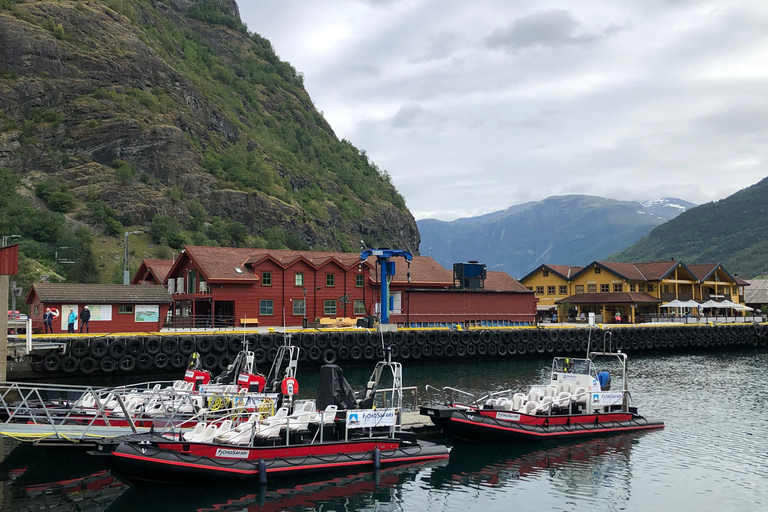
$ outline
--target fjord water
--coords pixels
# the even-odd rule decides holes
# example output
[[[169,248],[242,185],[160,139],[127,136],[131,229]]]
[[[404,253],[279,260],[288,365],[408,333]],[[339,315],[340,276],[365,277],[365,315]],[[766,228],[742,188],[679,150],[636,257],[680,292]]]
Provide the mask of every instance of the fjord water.
[[[5,441],[0,466],[0,510],[104,510],[117,511],[150,510],[313,511],[417,511],[600,510],[653,511],[768,510],[768,378],[768,351],[631,357],[629,385],[634,403],[644,415],[665,419],[665,430],[572,441],[498,445],[454,445],[449,462],[382,470],[379,475],[359,470],[352,474],[324,474],[271,483],[264,489],[257,485],[129,488],[113,478],[95,457],[67,450],[52,451]],[[478,392],[511,388],[520,389],[548,378],[550,361],[541,360],[404,365],[405,386],[417,386],[422,397],[425,384],[456,387]],[[362,387],[371,369],[367,367],[348,370],[346,376],[356,389]],[[315,389],[317,380],[305,370],[301,376],[302,391]],[[450,439],[438,437],[437,441],[451,444]],[[614,379],[614,390],[622,384]]]

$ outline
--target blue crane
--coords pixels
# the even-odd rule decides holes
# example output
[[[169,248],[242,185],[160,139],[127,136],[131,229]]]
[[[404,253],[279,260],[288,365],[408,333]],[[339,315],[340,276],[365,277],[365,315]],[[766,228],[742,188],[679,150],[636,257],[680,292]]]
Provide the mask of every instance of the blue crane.
[[[389,285],[388,276],[395,276],[395,263],[389,259],[395,257],[402,257],[410,262],[413,258],[412,254],[406,250],[386,249],[368,249],[362,251],[360,257],[363,262],[373,255],[377,258],[377,263],[381,268],[380,274],[381,278],[380,307],[381,319],[380,324],[389,324],[389,311],[390,307],[389,300]]]

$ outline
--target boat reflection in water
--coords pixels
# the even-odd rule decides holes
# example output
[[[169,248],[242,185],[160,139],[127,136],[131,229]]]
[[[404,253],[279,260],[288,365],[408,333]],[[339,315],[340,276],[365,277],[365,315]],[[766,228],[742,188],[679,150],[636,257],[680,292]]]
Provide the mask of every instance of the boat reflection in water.
[[[82,451],[67,449],[50,449],[35,447],[28,443],[23,443],[16,446],[5,439],[5,456],[0,465],[0,510],[38,510],[57,511],[88,510],[104,510],[120,495],[126,490],[127,486],[115,478],[100,464]]]
[[[265,486],[218,484],[203,488],[197,487],[193,490],[186,487],[173,486],[155,487],[131,487],[108,508],[110,512],[125,512],[146,509],[170,511],[176,510],[217,511],[251,511],[255,512],[325,510],[367,511],[374,510],[402,510],[402,488],[431,470],[446,465],[448,461],[435,461],[388,467],[378,471],[368,471],[352,475],[346,475],[327,480],[312,479],[308,476],[285,479]],[[252,490],[247,494],[243,494],[244,489]]]
[[[630,455],[632,449],[646,433],[638,432],[566,443],[554,443],[487,445],[458,445],[453,448],[449,464],[432,471],[428,483],[433,489],[451,492],[465,488],[487,487],[512,493],[521,492],[530,493],[538,481],[541,485],[542,497],[556,501],[564,499],[599,501],[609,498],[616,505],[629,500],[630,484],[632,479]]]

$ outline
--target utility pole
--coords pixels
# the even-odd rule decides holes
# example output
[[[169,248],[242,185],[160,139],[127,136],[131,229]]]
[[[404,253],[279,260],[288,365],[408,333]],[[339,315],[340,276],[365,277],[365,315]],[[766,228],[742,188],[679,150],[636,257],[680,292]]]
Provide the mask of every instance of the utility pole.
[[[139,234],[145,232],[137,229],[136,231],[124,232],[124,258],[123,281],[123,285],[129,285],[130,283],[129,256],[129,234]]]

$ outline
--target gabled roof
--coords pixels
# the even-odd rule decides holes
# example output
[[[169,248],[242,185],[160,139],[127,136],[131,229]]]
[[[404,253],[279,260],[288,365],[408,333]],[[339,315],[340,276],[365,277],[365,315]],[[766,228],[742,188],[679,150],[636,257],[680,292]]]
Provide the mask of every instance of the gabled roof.
[[[174,262],[173,260],[144,259],[140,265],[132,280],[132,284],[139,284],[140,281],[146,281],[148,276],[151,276],[153,281],[159,284],[164,284],[165,279],[173,266]]]
[[[359,254],[323,251],[302,251],[247,248],[214,247],[206,246],[186,246],[174,267],[179,266],[181,261],[188,257],[209,282],[249,282],[258,281],[259,277],[253,273],[252,267],[268,259],[280,266],[286,268],[300,261],[304,261],[310,266],[318,268],[330,263],[335,264],[344,269],[360,264]]]
[[[579,266],[557,265],[543,264],[538,267],[520,279],[520,281],[524,281],[534,274],[545,269],[547,269],[557,274],[567,280],[581,271],[585,267]]]
[[[171,303],[172,301],[165,287],[161,285],[126,285],[59,283],[39,283],[32,286],[25,302],[30,303],[33,295],[37,295],[43,303],[100,304],[118,304],[122,303],[141,304],[160,304]]]
[[[737,282],[735,278],[722,267],[720,263],[708,263],[704,264],[688,265],[688,267],[697,279],[701,282],[707,281],[719,268],[731,281]]]
[[[663,302],[645,293],[619,292],[621,293],[589,293],[573,295],[559,300],[554,303],[558,304],[569,303],[577,305],[592,304],[655,304]]]
[[[498,291],[515,291],[533,293],[511,276],[505,272],[501,271],[487,271],[484,287],[485,290]]]

